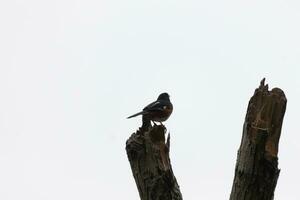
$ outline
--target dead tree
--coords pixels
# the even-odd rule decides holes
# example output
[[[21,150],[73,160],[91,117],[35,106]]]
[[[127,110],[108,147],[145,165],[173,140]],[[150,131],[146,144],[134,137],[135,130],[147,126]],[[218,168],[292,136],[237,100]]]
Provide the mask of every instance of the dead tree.
[[[268,85],[265,85],[265,79],[262,79],[260,86],[256,90],[249,102],[248,108],[243,128],[243,133],[240,147],[238,151],[237,161],[235,169],[235,175],[231,193],[230,200],[274,200],[274,191],[276,186],[280,171],[278,168],[278,145],[281,133],[281,129],[286,108],[287,100],[283,91],[279,88],[275,88],[270,91],[268,89]]]
[[[165,142],[165,136],[166,128],[162,125],[157,125],[151,126],[150,122],[144,119],[143,120],[143,126],[137,131],[130,136],[126,143],[126,149],[128,157],[141,200],[182,200],[182,196],[177,182],[172,170],[169,156],[170,144],[170,135],[168,135],[167,142]]]

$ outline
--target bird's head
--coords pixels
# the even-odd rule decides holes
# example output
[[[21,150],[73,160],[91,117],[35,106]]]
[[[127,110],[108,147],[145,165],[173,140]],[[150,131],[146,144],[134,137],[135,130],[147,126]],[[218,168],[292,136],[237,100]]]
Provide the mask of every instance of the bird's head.
[[[169,100],[167,101],[171,100],[168,98],[170,97],[168,93],[162,93],[159,95],[157,100]]]

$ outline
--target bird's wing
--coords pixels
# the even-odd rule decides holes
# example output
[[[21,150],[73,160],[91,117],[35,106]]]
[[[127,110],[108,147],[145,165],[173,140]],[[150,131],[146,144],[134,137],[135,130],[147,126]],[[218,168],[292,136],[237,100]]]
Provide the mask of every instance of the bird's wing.
[[[147,106],[142,110],[145,111],[149,111],[147,112],[151,111],[149,112],[154,111],[162,111],[164,106],[164,102],[158,101],[156,101],[152,103]]]
[[[130,118],[135,117],[139,115],[150,114],[148,113],[158,111],[162,111],[164,110],[164,106],[167,106],[168,104],[168,102],[162,101],[155,101],[151,103],[144,108],[143,111],[137,113],[126,118]]]

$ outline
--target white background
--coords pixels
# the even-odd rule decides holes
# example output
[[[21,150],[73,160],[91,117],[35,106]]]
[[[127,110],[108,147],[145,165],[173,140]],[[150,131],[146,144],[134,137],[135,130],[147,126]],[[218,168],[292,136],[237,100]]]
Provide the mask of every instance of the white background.
[[[141,125],[141,117],[127,120],[127,116],[137,112],[163,92],[168,92],[174,105],[174,112],[165,124],[171,133],[171,161],[184,198],[188,200],[225,200],[229,198],[233,179],[237,150],[239,146],[248,101],[262,78],[266,77],[270,87],[281,87],[289,99],[280,142],[279,163],[281,171],[275,194],[276,200],[299,200],[299,157],[300,69],[300,2],[291,0],[227,1],[129,0],[54,0],[50,1],[32,0],[4,1],[0,3],[0,200],[81,200],[118,199],[139,200],[138,194],[125,151],[125,140]]]

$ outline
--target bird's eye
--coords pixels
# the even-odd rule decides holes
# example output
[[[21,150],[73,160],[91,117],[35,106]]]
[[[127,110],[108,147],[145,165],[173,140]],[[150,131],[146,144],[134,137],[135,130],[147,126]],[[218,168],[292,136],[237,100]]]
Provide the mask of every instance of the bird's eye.
[[[167,109],[167,106],[164,106],[163,109]]]

